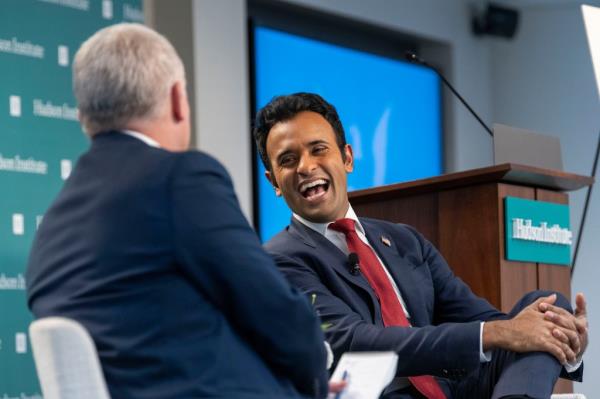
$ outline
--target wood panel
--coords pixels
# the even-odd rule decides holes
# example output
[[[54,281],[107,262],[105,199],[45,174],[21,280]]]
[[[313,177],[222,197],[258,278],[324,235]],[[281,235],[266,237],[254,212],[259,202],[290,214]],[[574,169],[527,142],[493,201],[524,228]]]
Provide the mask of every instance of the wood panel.
[[[356,203],[351,197],[350,201],[357,214],[363,217],[370,217],[389,221],[397,223],[404,223],[414,227],[437,247],[438,245],[438,197],[437,193],[429,193],[427,194],[417,195],[370,202],[360,202]]]
[[[476,294],[485,298],[497,308],[500,304],[501,295],[499,283],[500,279],[498,237],[497,199],[495,183],[490,183],[444,191],[439,194],[438,204],[439,208],[439,249],[456,275],[463,279]]]
[[[499,165],[446,174],[429,178],[359,190],[349,193],[350,199],[355,203],[371,202],[411,195],[439,192],[464,187],[469,187],[482,184],[505,182],[530,187],[544,187],[552,190],[563,191],[576,190],[592,184],[595,180],[591,177],[577,175],[555,170],[544,169],[523,165],[506,163]]]
[[[570,267],[559,265],[546,264],[538,263],[538,288],[545,290],[554,290],[560,292],[568,298],[571,299],[571,286]],[[536,189],[536,200],[564,204],[568,204],[568,198],[567,194],[540,189]]]
[[[390,195],[389,186],[353,193],[350,197],[353,206],[359,215],[408,224],[415,227],[438,248],[456,274],[464,280],[476,294],[486,298],[495,306],[505,312],[510,311],[516,302],[527,292],[537,289],[549,289],[558,291],[570,298],[570,268],[554,265],[506,261],[505,253],[504,197],[509,196],[560,203],[568,203],[567,194],[546,190],[495,182],[479,184],[475,181],[482,176],[463,176],[472,181],[466,186],[445,181],[430,181],[437,186],[432,192],[412,182],[402,190],[394,189],[395,195]],[[573,393],[573,385],[571,381],[559,379],[554,388],[555,393]]]
[[[484,297],[503,312],[508,312],[525,293],[537,289],[549,289],[558,291],[570,298],[570,268],[554,265],[506,261],[505,253],[504,197],[509,196],[559,203],[568,203],[567,194],[533,187],[551,187],[557,190],[570,190],[591,184],[592,178],[510,164],[506,164],[393,185],[352,192],[349,197],[358,215],[405,223],[415,227],[439,249],[457,276],[461,277],[476,294]],[[568,393],[573,391],[573,382],[560,379],[554,389],[554,393]]]
[[[515,304],[525,293],[537,289],[537,264],[529,262],[516,262],[506,260],[505,226],[504,219],[505,215],[504,202],[504,198],[508,196],[530,199],[535,199],[535,188],[517,186],[505,184],[498,184],[497,199],[499,206],[499,212],[497,213],[500,256],[500,269],[501,303],[499,308],[504,312],[509,312]]]
[[[546,264],[538,263],[538,288],[544,290],[551,290],[560,292],[571,300],[571,282],[570,267],[559,265]],[[540,189],[536,189],[536,200],[564,204],[568,204],[568,195],[562,193]],[[560,378],[557,382],[554,388],[554,393],[573,393],[573,382]]]

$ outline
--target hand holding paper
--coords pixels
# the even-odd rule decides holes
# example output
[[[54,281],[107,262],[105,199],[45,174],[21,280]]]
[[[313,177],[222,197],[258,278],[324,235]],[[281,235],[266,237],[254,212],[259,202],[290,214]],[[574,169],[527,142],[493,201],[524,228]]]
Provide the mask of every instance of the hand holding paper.
[[[396,352],[357,352],[343,354],[330,380],[330,383],[346,380],[347,386],[345,390],[335,396],[330,395],[331,398],[340,399],[377,399],[385,388],[392,380],[395,376],[398,358]]]

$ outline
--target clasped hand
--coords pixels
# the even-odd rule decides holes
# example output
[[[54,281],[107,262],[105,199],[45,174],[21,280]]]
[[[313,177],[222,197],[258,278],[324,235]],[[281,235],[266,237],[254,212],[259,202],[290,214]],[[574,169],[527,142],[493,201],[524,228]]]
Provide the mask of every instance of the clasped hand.
[[[554,305],[555,295],[550,297],[554,297],[554,301],[541,301],[538,306],[539,311],[544,314],[544,320],[552,322],[555,326],[552,330],[552,335],[564,345],[568,345],[572,353],[567,359],[568,363],[573,363],[576,359],[581,357],[587,347],[588,341],[588,327],[586,303],[584,295],[581,293],[576,294],[576,307],[574,315],[564,309]]]
[[[574,364],[580,359],[588,344],[588,327],[585,298],[582,293],[576,295],[576,308],[574,315],[555,304],[557,298],[555,294],[540,298],[524,309],[516,316],[508,322],[507,328],[502,328],[505,342],[510,350],[518,352],[544,351],[553,355],[563,364]]]

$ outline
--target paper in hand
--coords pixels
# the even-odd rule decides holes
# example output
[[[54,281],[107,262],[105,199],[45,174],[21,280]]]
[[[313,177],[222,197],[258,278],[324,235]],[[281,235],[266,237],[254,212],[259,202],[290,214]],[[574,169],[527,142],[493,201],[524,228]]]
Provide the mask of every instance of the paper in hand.
[[[343,380],[344,373],[348,384],[338,399],[377,399],[395,376],[397,366],[398,356],[395,352],[349,352],[343,354],[330,380],[336,382]],[[333,394],[329,397],[335,397]]]

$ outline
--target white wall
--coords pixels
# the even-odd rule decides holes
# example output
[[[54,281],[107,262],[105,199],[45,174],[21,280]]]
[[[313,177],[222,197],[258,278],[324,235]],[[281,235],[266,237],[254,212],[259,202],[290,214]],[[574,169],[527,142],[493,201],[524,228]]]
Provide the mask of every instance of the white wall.
[[[492,52],[492,92],[494,116],[495,121],[560,136],[565,170],[573,173],[590,175],[600,128],[600,105],[579,5],[551,4],[521,9],[521,27],[515,40],[511,41],[490,40]],[[598,238],[600,234],[600,190],[596,187],[592,198],[578,260],[572,282],[573,293],[584,292],[587,296],[590,313],[591,341],[587,352],[584,384],[576,384],[575,389],[591,398],[600,393],[600,380],[594,377],[600,375],[600,311],[600,290],[596,287],[600,279]],[[576,231],[579,227],[585,193],[584,189],[570,195],[572,228]]]
[[[243,211],[250,221],[252,209],[252,173],[250,131],[248,61],[247,49],[248,45],[246,3],[242,0],[197,0],[192,2],[193,32],[196,52],[195,57],[196,127],[197,147],[213,155],[223,163],[231,175]]]
[[[252,189],[249,102],[247,15],[245,0],[178,0],[174,2],[162,0],[144,0],[146,23],[163,34],[172,42],[182,58],[186,69],[192,114],[193,146],[211,154],[223,163],[231,176],[243,212],[251,221],[252,207]]]

